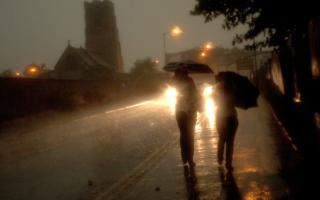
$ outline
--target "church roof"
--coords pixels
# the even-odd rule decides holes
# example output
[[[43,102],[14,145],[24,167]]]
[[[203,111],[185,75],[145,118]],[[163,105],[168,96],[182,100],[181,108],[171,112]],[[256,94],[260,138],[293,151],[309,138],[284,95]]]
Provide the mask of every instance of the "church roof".
[[[76,48],[70,45],[68,45],[64,52],[58,61],[55,67],[56,70],[88,70],[92,69],[101,68],[101,67],[106,68],[113,69],[114,67],[108,63],[103,60],[100,56],[93,53],[81,47],[80,48]]]

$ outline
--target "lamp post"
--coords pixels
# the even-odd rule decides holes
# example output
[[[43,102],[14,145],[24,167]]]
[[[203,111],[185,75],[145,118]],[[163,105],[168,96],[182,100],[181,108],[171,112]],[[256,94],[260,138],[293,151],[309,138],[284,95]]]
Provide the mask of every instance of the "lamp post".
[[[163,33],[163,41],[164,55],[164,66],[167,62],[167,57],[166,42],[166,37],[167,33]]]
[[[176,26],[172,28],[170,32],[170,34],[172,37],[176,37],[180,36],[183,32],[181,28],[178,26]],[[164,33],[163,34],[163,40],[164,56],[164,64],[168,63],[167,62],[167,45],[166,38],[168,33],[166,32]]]

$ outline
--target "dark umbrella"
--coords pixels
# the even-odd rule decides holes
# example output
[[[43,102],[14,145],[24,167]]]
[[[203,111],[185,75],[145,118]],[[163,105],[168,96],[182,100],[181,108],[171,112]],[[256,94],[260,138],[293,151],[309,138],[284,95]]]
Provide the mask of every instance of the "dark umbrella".
[[[206,64],[198,63],[197,63],[193,61],[182,61],[178,62],[171,62],[167,64],[163,67],[163,70],[170,72],[173,72],[177,70],[178,69],[182,68],[186,68],[187,69],[189,73],[213,73],[212,69],[207,65]]]
[[[231,89],[234,95],[236,106],[243,109],[247,109],[252,107],[256,107],[258,105],[257,103],[257,99],[260,93],[258,89],[253,85],[247,77],[238,74],[234,72],[226,71],[227,72],[222,72],[218,73],[215,77],[217,82],[221,81],[228,85]]]

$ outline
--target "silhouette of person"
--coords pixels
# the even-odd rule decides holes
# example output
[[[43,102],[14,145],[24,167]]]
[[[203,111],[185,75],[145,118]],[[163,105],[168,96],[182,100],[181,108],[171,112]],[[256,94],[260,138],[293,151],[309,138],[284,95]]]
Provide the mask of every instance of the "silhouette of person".
[[[232,161],[234,146],[234,141],[236,132],[238,125],[237,112],[235,108],[235,101],[231,85],[223,81],[218,81],[216,85],[216,95],[215,97],[217,105],[216,120],[216,124],[218,135],[218,145],[217,160],[219,165],[222,165],[224,155],[224,151],[226,155],[225,166],[229,172],[233,170]]]
[[[184,66],[175,71],[173,81],[177,90],[177,95],[176,110],[175,108],[176,114],[176,119],[178,126],[180,130],[180,143],[182,160],[184,165],[189,164],[189,167],[192,168],[194,167],[193,155],[194,155],[194,130],[196,121],[198,102],[198,95],[196,87],[194,82],[190,76],[188,76],[188,71]]]

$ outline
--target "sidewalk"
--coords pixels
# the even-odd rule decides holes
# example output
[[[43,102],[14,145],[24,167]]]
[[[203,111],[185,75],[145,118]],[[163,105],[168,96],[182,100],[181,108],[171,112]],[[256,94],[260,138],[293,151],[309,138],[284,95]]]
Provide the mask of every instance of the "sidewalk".
[[[111,198],[102,195],[99,199],[155,199],[159,200],[166,199],[187,199],[198,195],[198,199],[266,199],[291,199],[292,194],[288,185],[282,177],[283,163],[293,162],[299,158],[292,145],[272,114],[270,109],[265,101],[260,99],[258,108],[250,109],[246,111],[238,110],[239,122],[239,126],[235,140],[234,159],[234,173],[229,182],[225,182],[225,171],[219,168],[216,161],[217,147],[217,135],[214,124],[210,124],[202,117],[200,125],[196,126],[195,141],[195,158],[196,166],[195,171],[198,182],[192,183],[185,178],[184,172],[180,156],[180,150],[178,142],[178,134],[176,140],[164,147],[167,151],[163,151],[157,161],[149,169],[139,175],[139,180],[120,192],[121,196]],[[283,162],[283,151],[288,161]]]

